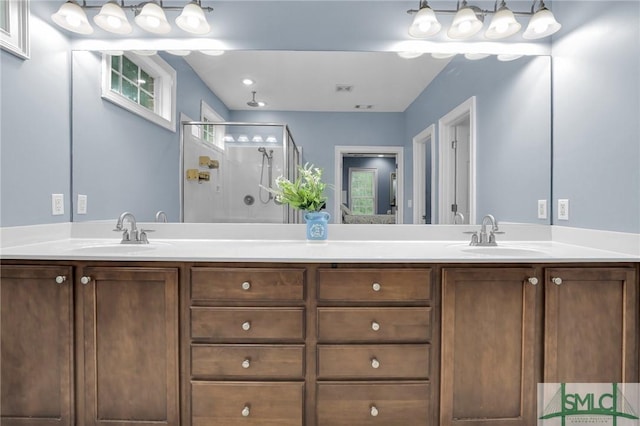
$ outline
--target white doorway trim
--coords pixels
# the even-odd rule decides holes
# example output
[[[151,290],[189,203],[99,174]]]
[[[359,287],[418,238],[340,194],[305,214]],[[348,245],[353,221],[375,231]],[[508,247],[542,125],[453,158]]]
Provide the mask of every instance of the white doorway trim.
[[[397,225],[403,223],[404,187],[404,167],[403,152],[404,148],[401,146],[340,146],[338,145],[334,147],[334,174],[335,191],[334,204],[334,218],[335,223],[341,223],[341,211],[340,207],[342,195],[343,181],[342,177],[343,175],[343,157],[347,154],[351,153],[366,154],[391,154],[396,156],[397,168],[396,221]]]
[[[435,208],[435,165],[436,159],[435,128],[435,124],[432,124],[422,131],[413,138],[413,144],[412,148],[413,156],[413,224],[422,224],[426,213],[426,151],[426,142],[431,141],[431,171],[430,175],[431,191],[431,217],[434,218]]]
[[[438,120],[439,138],[438,142],[439,148],[438,165],[448,164],[451,157],[450,142],[454,136],[452,129],[457,121],[468,115],[470,124],[470,134],[469,147],[470,151],[469,190],[469,224],[476,224],[476,113],[476,97],[472,96]],[[444,219],[450,211],[450,201],[447,196],[450,192],[452,182],[448,177],[448,170],[441,166],[439,167],[438,198],[438,223],[447,223],[442,220]]]

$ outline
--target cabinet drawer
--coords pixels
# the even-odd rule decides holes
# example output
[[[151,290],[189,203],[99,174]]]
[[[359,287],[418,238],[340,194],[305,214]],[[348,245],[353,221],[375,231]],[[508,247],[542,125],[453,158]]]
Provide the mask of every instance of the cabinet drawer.
[[[304,301],[304,269],[236,268],[207,268],[197,267],[191,269],[191,296],[193,300],[227,300],[270,301],[274,300],[287,301]]]
[[[431,297],[431,269],[382,269],[347,268],[343,269],[318,269],[318,297],[320,301],[337,301],[342,302],[346,301],[377,302],[427,302]]]
[[[428,342],[431,337],[431,308],[426,307],[406,308],[318,308],[318,341],[341,342]]]
[[[229,308],[191,307],[191,334],[193,339],[203,339],[217,341],[249,342],[254,341],[268,341],[295,342],[304,340],[304,308]]]
[[[405,379],[429,379],[430,349],[429,345],[411,345],[318,345],[318,379],[345,379],[349,378],[360,379],[366,378]]]
[[[191,382],[192,392],[191,413],[193,426],[234,426],[238,425],[247,426],[301,426],[303,422],[303,383],[227,382]]]
[[[192,345],[191,354],[192,376],[196,378],[245,378],[249,377],[257,379],[302,379],[304,375],[303,365],[304,351],[304,345]]]
[[[347,383],[343,384],[323,383],[318,385],[317,392],[317,426],[425,426],[431,424],[429,405],[429,384],[422,382],[396,383],[380,383],[354,384]]]

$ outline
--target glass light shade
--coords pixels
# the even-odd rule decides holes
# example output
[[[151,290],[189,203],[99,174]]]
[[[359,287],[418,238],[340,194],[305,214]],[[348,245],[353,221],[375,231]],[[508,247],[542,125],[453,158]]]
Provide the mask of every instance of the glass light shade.
[[[70,0],[60,6],[59,10],[51,16],[52,20],[59,26],[72,32],[88,35],[93,33],[94,29],[89,23],[88,19],[83,9],[74,1]]]
[[[512,11],[505,6],[503,6],[495,13],[487,30],[485,33],[485,37],[489,39],[500,39],[509,37],[518,32],[521,28],[521,24],[516,20]]]
[[[497,60],[506,62],[507,61],[512,61],[520,58],[524,55],[520,54],[500,54],[497,56]]]
[[[220,56],[224,54],[226,52],[223,50],[201,50],[200,53],[210,56]]]
[[[195,2],[191,2],[185,6],[181,14],[176,19],[176,24],[183,30],[190,33],[202,35],[210,32],[210,28],[203,11],[199,5]]]
[[[138,14],[136,14],[135,19],[136,24],[146,31],[156,34],[167,34],[171,29],[171,27],[167,20],[163,9],[156,3],[151,2],[145,4]]]
[[[127,34],[131,33],[133,29],[121,7],[116,2],[108,2],[103,5],[98,15],[94,16],[93,20],[98,26],[106,31],[118,34]]]
[[[471,7],[464,7],[457,12],[447,33],[448,37],[452,39],[465,39],[474,35],[482,29],[483,23],[478,17],[475,12]]]
[[[192,52],[189,50],[167,50],[167,52],[173,55],[178,56],[187,56]]]
[[[421,38],[433,36],[439,32],[441,28],[441,24],[439,23],[433,10],[428,6],[426,6],[421,8],[416,14],[408,31],[410,36],[417,38]]]
[[[556,20],[552,12],[545,8],[539,10],[532,16],[526,29],[522,36],[525,39],[537,39],[552,35],[553,34],[560,30],[561,26]]]
[[[156,50],[133,50],[132,52],[140,56],[152,56],[158,53],[157,52]]]
[[[471,60],[478,60],[486,58],[491,55],[484,53],[467,53],[464,55],[466,59]]]
[[[404,59],[413,59],[419,57],[423,55],[423,52],[413,51],[401,51],[396,53],[398,56]]]

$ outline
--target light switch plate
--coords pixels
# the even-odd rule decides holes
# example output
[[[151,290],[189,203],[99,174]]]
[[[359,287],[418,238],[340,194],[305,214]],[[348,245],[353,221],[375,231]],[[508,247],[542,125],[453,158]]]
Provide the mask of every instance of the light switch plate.
[[[537,215],[538,219],[547,219],[548,215],[547,202],[546,198],[545,200],[538,200],[538,206]]]
[[[569,200],[567,199],[559,199],[558,202],[558,220],[569,220]]]

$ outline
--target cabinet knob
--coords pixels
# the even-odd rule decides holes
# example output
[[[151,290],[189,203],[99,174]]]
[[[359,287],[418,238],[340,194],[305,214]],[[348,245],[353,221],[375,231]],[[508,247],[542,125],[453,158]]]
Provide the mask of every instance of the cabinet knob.
[[[248,281],[244,281],[241,286],[244,291],[246,291],[250,290],[251,286],[251,283]]]
[[[241,363],[242,367],[242,368],[246,369],[250,368],[250,359],[245,359],[244,361],[243,359],[242,365]]]
[[[379,283],[375,282],[372,285],[372,289],[377,292],[381,290],[381,285]]]
[[[380,362],[375,358],[374,357],[371,361],[371,364],[372,368],[377,369],[380,367]]]
[[[56,277],[55,280],[56,283],[61,284],[65,282],[67,278],[67,277],[63,275],[60,275]]]
[[[380,329],[380,324],[378,322],[374,321],[371,324],[371,329],[374,331],[379,331]]]
[[[251,323],[248,321],[247,321],[242,324],[242,328],[245,332],[246,331],[250,330],[251,326]]]
[[[92,279],[90,276],[83,276],[82,278],[81,276],[80,282],[84,285],[86,285],[90,283]]]
[[[537,285],[539,281],[537,277],[529,277],[528,280],[529,283],[533,285]]]
[[[242,416],[244,417],[248,417],[250,414],[250,407],[247,405],[245,405],[242,411]]]
[[[377,417],[379,413],[379,411],[375,405],[372,405],[370,408],[370,413],[372,417]]]
[[[558,277],[554,277],[550,279],[553,283],[557,285],[561,285],[563,281],[562,278]]]

